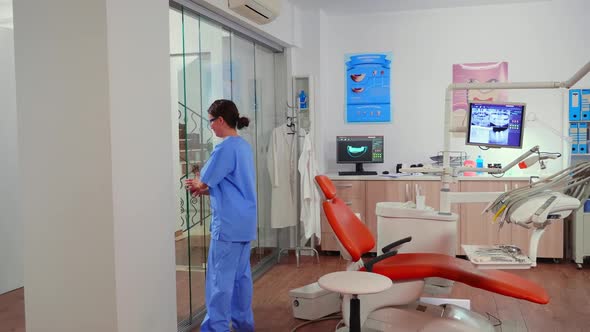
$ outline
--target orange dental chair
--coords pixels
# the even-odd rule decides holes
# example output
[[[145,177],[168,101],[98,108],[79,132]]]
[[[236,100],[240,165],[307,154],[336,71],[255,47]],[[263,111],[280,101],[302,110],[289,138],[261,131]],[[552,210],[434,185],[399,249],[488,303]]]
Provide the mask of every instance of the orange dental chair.
[[[545,290],[535,283],[513,274],[497,270],[481,270],[476,268],[468,261],[443,254],[425,253],[406,253],[398,254],[394,249],[405,243],[411,241],[411,237],[397,241],[383,248],[383,254],[364,262],[361,257],[375,246],[375,239],[368,229],[345,203],[337,197],[335,187],[329,178],[323,175],[314,177],[325,199],[322,204],[327,219],[338,240],[342,256],[349,261],[347,269],[372,272],[388,277],[393,281],[393,286],[386,291],[376,294],[359,296],[360,302],[360,320],[362,328],[380,331],[496,331],[490,321],[479,314],[451,304],[436,306],[418,302],[423,291],[425,278],[437,277],[451,280],[496,293],[541,304],[547,304],[550,300]],[[345,323],[350,321],[350,296],[344,296],[342,312]]]

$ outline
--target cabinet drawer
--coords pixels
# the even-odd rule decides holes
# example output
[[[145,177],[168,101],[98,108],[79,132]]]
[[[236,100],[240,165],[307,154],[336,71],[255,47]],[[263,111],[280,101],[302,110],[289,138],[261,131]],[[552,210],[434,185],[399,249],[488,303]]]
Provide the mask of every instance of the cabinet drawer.
[[[342,200],[346,201],[353,198],[360,198],[364,200],[365,196],[365,181],[334,181],[334,185],[336,188],[336,192],[337,196],[341,198]]]
[[[321,218],[321,231],[322,233],[327,232],[332,232],[331,226],[330,226],[324,213],[322,211]]]
[[[362,198],[341,198],[348,207],[355,213],[356,213],[360,214],[360,218],[364,223],[365,221],[365,202],[366,204],[364,197],[360,197]]]
[[[321,250],[328,251],[339,251],[339,248],[338,243],[334,234],[335,233],[329,232],[322,232],[321,239]]]

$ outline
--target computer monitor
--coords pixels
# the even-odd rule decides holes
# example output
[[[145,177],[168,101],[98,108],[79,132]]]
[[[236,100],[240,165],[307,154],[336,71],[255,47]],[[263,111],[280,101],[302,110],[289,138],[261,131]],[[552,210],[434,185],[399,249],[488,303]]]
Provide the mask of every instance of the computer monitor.
[[[337,136],[337,164],[356,164],[356,169],[352,172],[339,172],[339,175],[377,175],[377,172],[373,171],[363,171],[363,163],[383,163],[383,136]]]
[[[523,134],[525,115],[525,103],[487,102],[474,101],[469,103],[469,109],[468,126],[466,140],[466,145],[473,145],[497,148],[514,148],[521,149],[523,142]]]

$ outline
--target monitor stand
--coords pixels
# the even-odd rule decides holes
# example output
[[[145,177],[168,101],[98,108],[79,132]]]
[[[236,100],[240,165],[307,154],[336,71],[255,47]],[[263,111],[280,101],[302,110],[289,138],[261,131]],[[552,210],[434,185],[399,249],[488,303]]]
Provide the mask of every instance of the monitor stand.
[[[354,171],[340,171],[339,170],[338,175],[342,176],[346,176],[371,175],[377,175],[377,171],[364,171],[363,167],[363,163],[356,163],[356,170]]]

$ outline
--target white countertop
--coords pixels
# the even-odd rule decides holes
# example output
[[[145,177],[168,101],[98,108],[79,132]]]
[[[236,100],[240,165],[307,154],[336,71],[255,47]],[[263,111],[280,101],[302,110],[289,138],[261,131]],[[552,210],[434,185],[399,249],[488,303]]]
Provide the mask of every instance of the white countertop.
[[[415,176],[411,176],[391,177],[396,174],[381,175],[355,176],[341,176],[337,174],[330,173],[326,175],[332,180],[338,180],[349,181],[354,180],[377,181],[440,181],[442,177],[438,176],[429,175]],[[510,176],[496,177],[489,175],[482,175],[480,176],[461,176],[457,177],[457,180],[462,181],[529,181],[530,177],[528,176]]]

